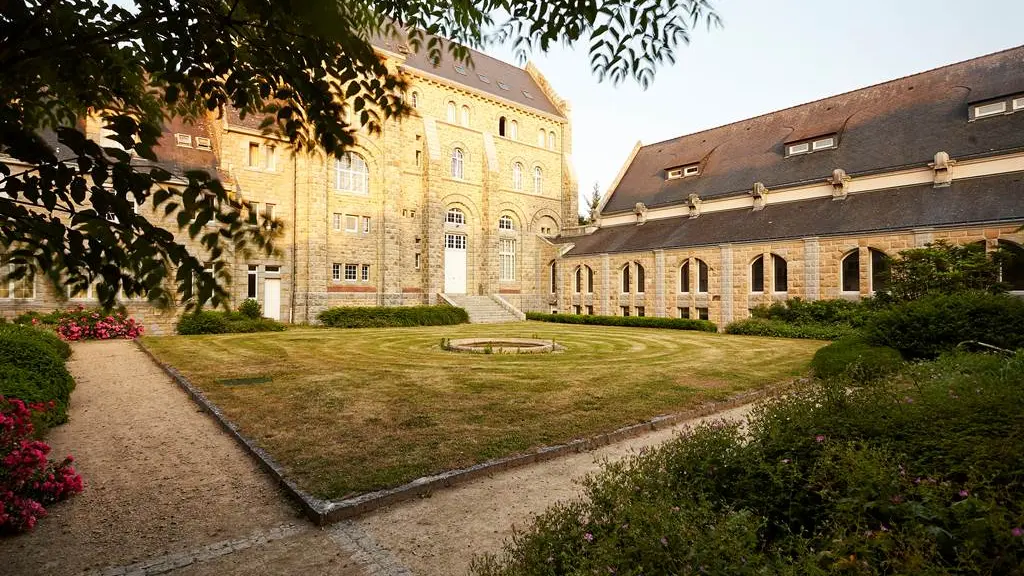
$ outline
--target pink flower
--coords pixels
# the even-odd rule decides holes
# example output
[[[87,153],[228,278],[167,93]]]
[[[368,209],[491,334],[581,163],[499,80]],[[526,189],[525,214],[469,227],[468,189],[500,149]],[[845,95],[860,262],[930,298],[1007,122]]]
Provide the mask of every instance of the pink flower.
[[[1021,537],[1024,533],[1024,529],[1023,529],[1019,527],[1016,527],[1011,530],[1012,535],[1015,537]]]
[[[825,441],[826,437],[823,435],[820,434],[816,436],[815,439],[817,443],[822,443]]]
[[[959,492],[959,496],[965,498],[969,496],[969,491],[965,489],[961,489]]]
[[[588,532],[584,534],[584,540],[588,542],[592,542],[594,538],[592,534]]]

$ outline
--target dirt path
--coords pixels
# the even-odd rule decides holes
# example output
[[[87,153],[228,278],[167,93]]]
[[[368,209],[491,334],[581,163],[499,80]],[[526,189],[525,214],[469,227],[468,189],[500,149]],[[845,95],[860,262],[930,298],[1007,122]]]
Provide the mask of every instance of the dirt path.
[[[742,420],[752,407],[744,406],[601,448],[592,452],[582,453],[500,473],[432,494],[429,498],[403,503],[370,514],[354,522],[413,573],[424,576],[464,575],[474,554],[500,551],[503,542],[512,535],[513,527],[524,527],[534,517],[556,502],[577,497],[581,492],[578,481],[587,474],[597,471],[602,461],[619,459],[635,453],[641,448],[657,445],[677,435],[686,427],[711,419]]]
[[[1,572],[21,575],[119,572],[111,567],[127,567],[119,573],[162,574],[177,566],[187,566],[188,574],[273,573],[260,567],[279,565],[284,573],[339,574],[355,576],[363,573],[329,536],[302,520],[272,482],[233,441],[130,341],[77,343],[68,366],[78,384],[71,400],[70,423],[53,430],[47,438],[56,457],[71,453],[87,485],[83,493],[52,508],[33,533],[0,540]],[[271,551],[272,562],[264,557]]]

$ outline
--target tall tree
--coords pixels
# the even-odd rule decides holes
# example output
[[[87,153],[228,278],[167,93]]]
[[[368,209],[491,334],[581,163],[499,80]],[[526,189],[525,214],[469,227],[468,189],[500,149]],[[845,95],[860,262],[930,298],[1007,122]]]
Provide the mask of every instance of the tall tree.
[[[9,0],[0,14],[0,152],[0,240],[15,279],[38,269],[56,285],[80,289],[95,282],[100,300],[111,305],[119,293],[169,305],[176,297],[190,305],[227,303],[225,250],[272,250],[278,223],[248,221],[243,216],[243,200],[226,191],[214,175],[190,171],[179,185],[168,185],[170,173],[139,160],[157,161],[153,151],[168,116],[193,120],[231,105],[242,115],[258,115],[265,131],[287,139],[296,154],[320,150],[337,157],[354,141],[356,129],[379,132],[385,121],[409,112],[401,99],[404,81],[373,49],[372,39],[399,37],[437,62],[444,55],[469,61],[468,47],[482,47],[492,41],[513,43],[518,55],[548,50],[557,43],[588,42],[592,71],[616,83],[631,78],[647,87],[659,65],[673,61],[697,23],[717,24],[719,18],[707,0],[479,0],[472,2],[370,0],[136,0],[126,7],[101,0]],[[200,242],[215,265],[211,271],[172,234],[136,214],[135,204],[145,204],[175,217],[179,229]],[[103,147],[84,136],[78,126],[89,113],[99,114],[119,145]],[[44,140],[53,133],[66,153],[59,155]]]
[[[600,189],[599,183],[595,181],[590,196],[587,201],[587,214],[579,216],[579,225],[586,225],[591,224],[596,221],[598,209],[599,208],[602,196]]]

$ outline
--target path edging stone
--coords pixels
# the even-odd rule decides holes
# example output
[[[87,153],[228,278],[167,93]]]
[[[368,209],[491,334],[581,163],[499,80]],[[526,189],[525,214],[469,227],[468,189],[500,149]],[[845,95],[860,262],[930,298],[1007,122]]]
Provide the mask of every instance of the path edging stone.
[[[718,402],[706,402],[692,409],[675,414],[656,416],[650,420],[591,437],[573,440],[559,445],[541,447],[530,453],[499,458],[468,467],[419,478],[399,487],[372,492],[341,500],[327,500],[318,498],[306,492],[285,475],[284,469],[273,457],[240,431],[206,395],[177,369],[161,361],[139,340],[134,340],[139,348],[157,365],[161,368],[268,472],[302,508],[304,513],[312,522],[322,526],[362,515],[371,511],[428,494],[436,490],[525,465],[542,462],[566,455],[588,451],[691,420],[752,403],[771,394],[778,387],[770,387],[738,394]]]

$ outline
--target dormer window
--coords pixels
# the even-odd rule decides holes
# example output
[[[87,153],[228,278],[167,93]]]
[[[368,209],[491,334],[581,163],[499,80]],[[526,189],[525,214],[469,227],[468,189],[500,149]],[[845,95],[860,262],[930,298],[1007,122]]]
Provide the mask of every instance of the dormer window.
[[[667,179],[671,180],[680,178],[696,176],[700,174],[700,165],[697,163],[687,165],[673,168],[667,170]]]
[[[790,156],[806,154],[819,151],[833,149],[837,147],[837,139],[835,135],[831,135],[793,143],[786,144],[786,157]]]
[[[1019,95],[1005,96],[997,100],[978,103],[972,103],[969,108],[969,120],[971,121],[992,116],[1008,114],[1024,110],[1024,96]]]
[[[211,150],[211,139],[204,137],[196,137],[195,141],[196,143],[196,149],[208,151]]]
[[[188,134],[176,133],[175,135],[176,145],[180,147],[192,147],[192,136]]]

